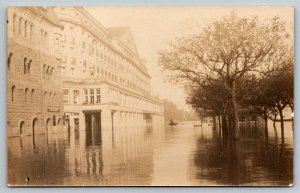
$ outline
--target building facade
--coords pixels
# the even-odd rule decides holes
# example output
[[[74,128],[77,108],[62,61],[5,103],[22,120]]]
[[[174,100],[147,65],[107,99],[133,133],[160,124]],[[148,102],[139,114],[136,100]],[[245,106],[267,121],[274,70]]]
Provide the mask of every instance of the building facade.
[[[7,93],[8,115],[7,120],[8,136],[32,135],[41,134],[48,132],[53,132],[60,127],[62,127],[63,119],[63,99],[61,87],[61,72],[60,68],[61,60],[57,48],[56,42],[59,38],[59,33],[63,26],[57,18],[53,8],[33,7],[10,7],[8,10],[8,22],[7,26],[8,32],[8,57],[7,66],[8,82]]]
[[[130,28],[126,27],[106,28],[100,23],[83,8],[79,7],[58,7],[54,9],[64,27],[61,36],[62,70],[62,81],[64,104],[65,116],[68,120],[70,131],[79,138],[83,145],[102,143],[104,148],[109,148],[113,146],[113,137],[116,132],[124,126],[133,125],[147,126],[158,123],[163,124],[163,105],[159,99],[151,96],[151,78],[147,71],[144,61],[139,57]],[[88,138],[84,136],[92,136]]]

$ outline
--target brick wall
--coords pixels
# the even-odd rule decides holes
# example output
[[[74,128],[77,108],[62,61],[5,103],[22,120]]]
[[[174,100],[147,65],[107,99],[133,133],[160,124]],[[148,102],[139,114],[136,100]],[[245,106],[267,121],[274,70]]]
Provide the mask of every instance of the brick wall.
[[[47,119],[50,119],[50,130],[52,127],[53,121],[52,119],[54,114],[56,119],[62,119],[63,113],[63,100],[61,87],[60,70],[59,68],[60,62],[56,57],[44,55],[38,50],[32,49],[17,43],[11,39],[8,44],[8,54],[13,53],[10,62],[10,67],[8,70],[8,84],[7,91],[8,113],[8,136],[16,136],[20,135],[20,125],[23,120],[26,126],[22,132],[24,134],[31,135],[33,130],[33,123],[34,119],[37,119],[35,129],[35,133],[45,133],[46,129],[46,123]],[[53,68],[52,76],[48,79],[43,78],[43,70],[42,68],[45,63]],[[32,60],[29,72],[24,73],[24,59],[25,57]],[[60,112],[48,112],[48,107],[56,107]],[[12,89],[14,85],[14,96],[12,96]],[[27,93],[27,97],[25,97],[25,93]],[[44,97],[44,93],[48,94]]]

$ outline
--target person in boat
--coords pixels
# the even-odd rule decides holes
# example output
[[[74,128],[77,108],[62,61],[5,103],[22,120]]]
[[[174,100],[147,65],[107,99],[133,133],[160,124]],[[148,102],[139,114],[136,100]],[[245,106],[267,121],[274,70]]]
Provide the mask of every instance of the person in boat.
[[[174,125],[178,124],[171,119],[171,120],[169,124],[170,125]]]

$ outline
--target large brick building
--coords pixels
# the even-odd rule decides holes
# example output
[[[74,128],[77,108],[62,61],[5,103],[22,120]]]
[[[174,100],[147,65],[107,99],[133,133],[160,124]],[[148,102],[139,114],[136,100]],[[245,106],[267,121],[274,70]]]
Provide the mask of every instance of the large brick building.
[[[62,126],[63,118],[63,100],[61,86],[61,72],[60,67],[61,61],[58,48],[59,34],[63,27],[57,18],[53,8],[49,7],[45,8],[41,7],[10,7],[8,10],[8,59],[7,63],[8,85],[7,90],[8,116],[7,118],[8,136],[33,135],[42,134],[48,132],[52,132],[57,128]]]

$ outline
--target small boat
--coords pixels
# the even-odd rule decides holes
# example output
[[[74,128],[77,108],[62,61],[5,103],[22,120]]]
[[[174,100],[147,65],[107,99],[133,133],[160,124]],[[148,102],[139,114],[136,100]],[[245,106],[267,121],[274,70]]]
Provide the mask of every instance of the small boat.
[[[167,125],[176,125],[179,124],[175,122],[171,119],[170,123]]]
[[[194,124],[194,127],[202,127],[202,124]]]

